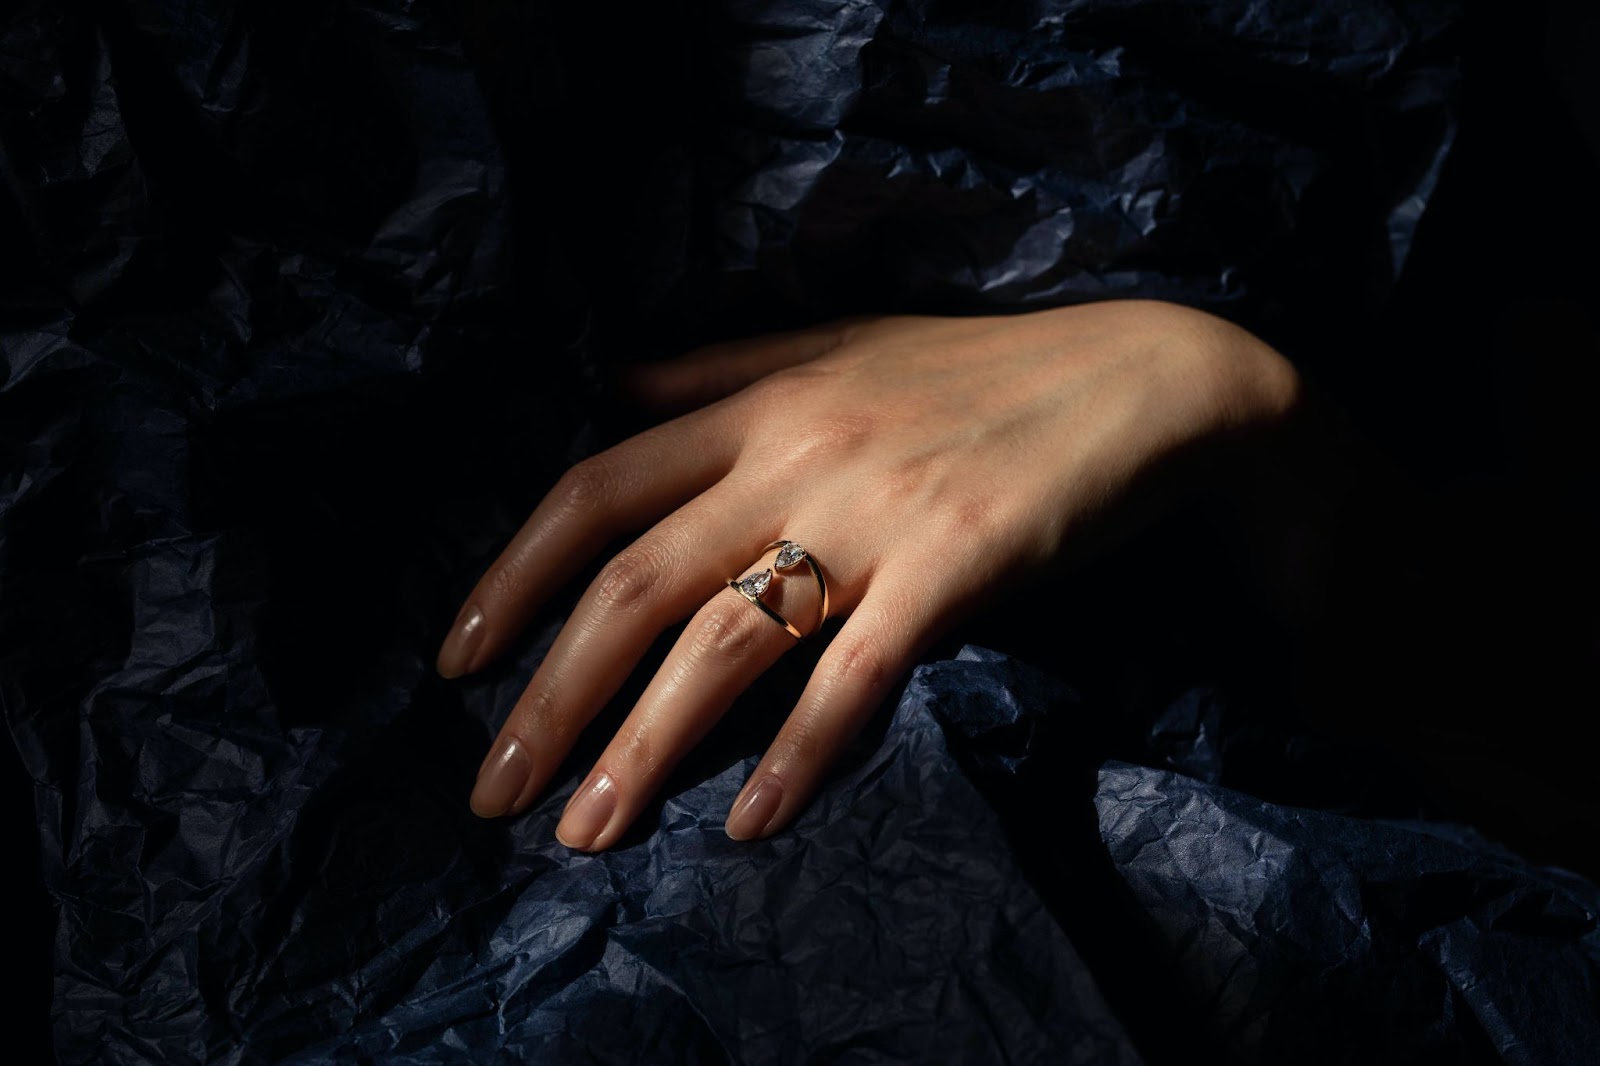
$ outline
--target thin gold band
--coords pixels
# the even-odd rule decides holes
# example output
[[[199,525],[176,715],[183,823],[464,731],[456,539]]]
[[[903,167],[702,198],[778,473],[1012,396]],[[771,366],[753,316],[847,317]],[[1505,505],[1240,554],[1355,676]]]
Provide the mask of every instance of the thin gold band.
[[[742,596],[759,608],[769,617],[782,626],[798,640],[803,640],[804,636],[800,631],[770,607],[758,599],[748,596],[739,587],[738,581],[734,579],[729,579],[728,584]]]

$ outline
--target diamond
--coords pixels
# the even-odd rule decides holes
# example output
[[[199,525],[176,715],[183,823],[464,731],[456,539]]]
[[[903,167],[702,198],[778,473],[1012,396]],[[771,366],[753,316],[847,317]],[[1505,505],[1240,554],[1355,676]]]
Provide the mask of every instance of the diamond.
[[[749,575],[737,583],[738,590],[749,599],[755,600],[768,588],[773,576],[773,571],[769,568],[758,573]]]
[[[785,541],[774,561],[774,566],[778,569],[784,569],[797,564],[806,557],[805,549],[793,541]]]

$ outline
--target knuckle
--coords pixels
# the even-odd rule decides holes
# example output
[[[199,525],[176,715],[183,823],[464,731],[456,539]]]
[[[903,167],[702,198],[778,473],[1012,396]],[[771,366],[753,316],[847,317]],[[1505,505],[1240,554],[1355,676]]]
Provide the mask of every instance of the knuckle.
[[[740,428],[741,434],[754,456],[764,456],[783,451],[790,436],[781,428],[795,423],[792,416],[786,417],[784,412],[791,412],[799,399],[797,386],[790,379],[788,371],[778,371],[750,383],[726,400]]]
[[[892,505],[913,505],[920,514],[933,511],[941,496],[941,488],[948,463],[943,457],[932,455],[901,456],[890,469],[885,471],[874,487],[878,496],[884,503]]]
[[[759,617],[758,611],[734,595],[716,597],[703,608],[695,622],[690,653],[696,660],[733,661],[743,658],[751,649],[762,634],[756,623],[773,629],[772,621]]]
[[[608,461],[596,456],[583,460],[569,468],[559,479],[552,493],[568,512],[582,513],[602,507],[614,496],[616,479]]]
[[[878,420],[868,410],[858,410],[849,417],[826,415],[808,420],[802,428],[795,430],[791,423],[784,425],[785,443],[783,452],[785,464],[804,464],[822,461],[835,462],[844,457],[860,452],[873,438],[878,431]]]
[[[631,547],[618,554],[604,567],[595,582],[593,593],[596,603],[603,609],[613,612],[631,611],[647,600],[658,583],[662,569],[655,552],[647,548]]]
[[[508,725],[511,732],[530,750],[559,747],[572,737],[571,723],[561,714],[551,692],[543,687],[525,692]]]
[[[829,733],[821,711],[814,708],[805,714],[793,714],[785,724],[782,735],[775,743],[773,761],[776,765],[789,768],[798,767],[819,767],[831,759],[835,745],[828,742]]]
[[[651,782],[663,767],[663,756],[656,744],[651,730],[647,728],[635,728],[617,737],[617,762],[628,769],[625,774],[613,773],[614,780],[626,779],[637,782]]]
[[[982,541],[991,539],[991,535],[1008,527],[1011,523],[1007,510],[998,499],[989,493],[978,491],[948,492],[938,513],[938,524],[947,536],[961,538],[958,542],[975,540]]]
[[[876,692],[888,677],[888,659],[877,639],[870,637],[846,637],[841,634],[830,649],[830,688],[869,692]]]
[[[875,412],[868,408],[861,408],[846,416],[828,416],[813,420],[803,438],[815,449],[837,452],[855,452],[872,440],[878,431],[881,420]]]
[[[526,579],[522,568],[512,565],[505,565],[497,563],[485,575],[484,579],[492,600],[503,603],[516,601],[523,595],[526,587]]]
[[[784,368],[767,374],[750,383],[744,390],[746,399],[762,408],[771,407],[782,408],[799,398],[808,388],[808,377],[803,373],[798,373],[795,368]]]

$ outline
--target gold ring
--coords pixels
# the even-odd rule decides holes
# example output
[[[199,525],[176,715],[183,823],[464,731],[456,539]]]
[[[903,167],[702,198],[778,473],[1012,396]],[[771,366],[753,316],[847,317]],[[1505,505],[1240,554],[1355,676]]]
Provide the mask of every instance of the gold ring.
[[[770,550],[776,546],[780,549],[771,567],[739,579],[729,579],[728,584],[799,640],[805,637],[798,629],[760,599],[772,581],[775,570],[786,570],[804,561],[810,569],[816,581],[821,596],[818,631],[828,617],[829,599],[827,587],[819,565],[803,547],[791,540],[778,540],[768,544],[762,551]]]

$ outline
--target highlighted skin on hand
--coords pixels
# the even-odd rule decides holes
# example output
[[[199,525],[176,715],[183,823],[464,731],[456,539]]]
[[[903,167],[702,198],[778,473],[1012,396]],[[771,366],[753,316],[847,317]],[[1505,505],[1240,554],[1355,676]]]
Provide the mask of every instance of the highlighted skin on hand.
[[[1214,438],[1279,424],[1299,405],[1300,381],[1287,360],[1248,332],[1199,310],[1132,299],[1006,316],[951,318],[920,316],[859,317],[800,331],[714,345],[665,363],[636,368],[625,379],[629,394],[647,409],[685,412],[576,465],[561,478],[469,595],[439,653],[438,670],[448,678],[478,670],[506,649],[540,606],[604,545],[625,532],[643,531],[595,577],[516,704],[481,768],[470,804],[483,817],[519,813],[541,794],[578,737],[665,628],[690,621],[564,813],[556,837],[571,847],[598,852],[618,839],[681,759],[749,685],[796,641],[727,582],[774,566],[776,547],[756,558],[762,545],[787,538],[804,545],[826,569],[831,616],[844,616],[798,701],[730,811],[726,831],[740,840],[781,830],[808,802],[831,765],[929,644],[994,592],[1058,563],[1143,474],[1177,453]],[[762,592],[762,601],[787,620],[816,618],[816,585],[786,576]],[[926,565],[927,545],[939,545],[939,566]]]

